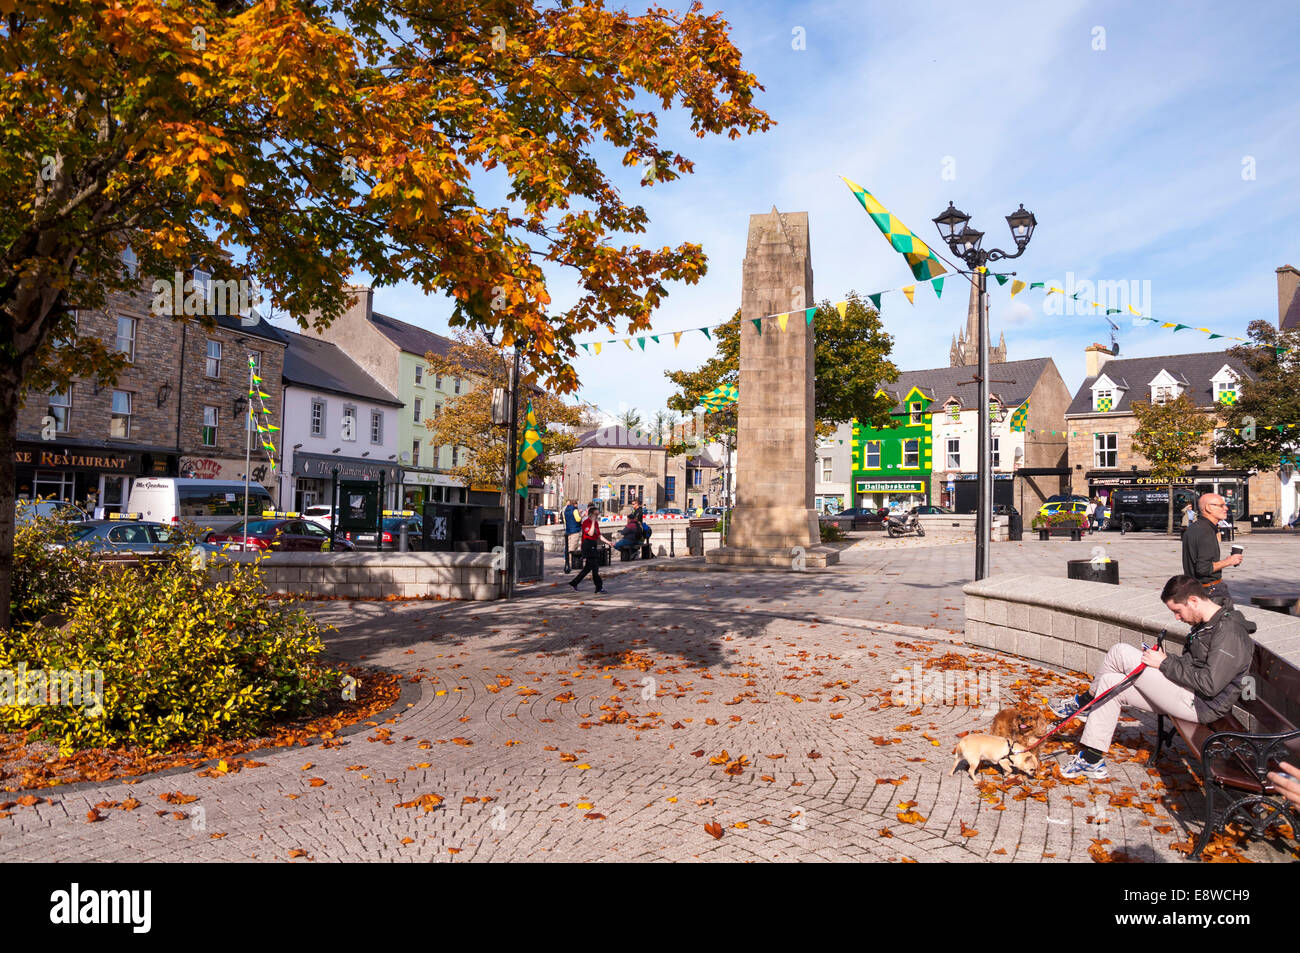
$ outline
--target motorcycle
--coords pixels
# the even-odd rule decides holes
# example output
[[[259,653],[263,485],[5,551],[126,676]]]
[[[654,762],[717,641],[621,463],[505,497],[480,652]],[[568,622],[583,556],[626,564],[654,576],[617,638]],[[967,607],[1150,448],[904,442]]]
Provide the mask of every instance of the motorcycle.
[[[893,538],[915,534],[919,537],[925,537],[925,532],[920,523],[918,514],[914,513],[903,515],[890,515],[887,521],[886,530],[889,537]]]

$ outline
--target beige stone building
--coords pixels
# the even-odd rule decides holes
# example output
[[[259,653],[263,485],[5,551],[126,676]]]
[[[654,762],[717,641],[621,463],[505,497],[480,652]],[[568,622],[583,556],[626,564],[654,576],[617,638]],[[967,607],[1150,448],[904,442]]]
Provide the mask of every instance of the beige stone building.
[[[1131,409],[1132,401],[1160,402],[1186,394],[1201,411],[1214,414],[1218,405],[1235,400],[1250,373],[1242,363],[1224,351],[1124,359],[1117,359],[1114,349],[1095,343],[1085,349],[1086,377],[1066,413],[1073,493],[1106,499],[1114,490],[1124,488],[1161,488],[1150,478],[1149,463],[1132,449],[1132,437],[1139,424]],[[1276,511],[1280,502],[1277,473],[1256,474],[1219,464],[1213,452],[1212,437],[1208,434],[1202,446],[1207,461],[1193,466],[1177,484],[1192,493],[1219,492],[1228,501],[1234,521],[1241,522],[1253,514]]]
[[[707,452],[669,456],[665,447],[652,441],[644,431],[633,431],[618,425],[591,430],[580,435],[576,449],[557,457],[561,467],[560,484],[560,509],[571,498],[582,506],[596,500],[605,512],[623,513],[631,503],[642,499],[650,512],[661,508],[691,510],[720,503],[721,495],[719,479],[723,469]]]

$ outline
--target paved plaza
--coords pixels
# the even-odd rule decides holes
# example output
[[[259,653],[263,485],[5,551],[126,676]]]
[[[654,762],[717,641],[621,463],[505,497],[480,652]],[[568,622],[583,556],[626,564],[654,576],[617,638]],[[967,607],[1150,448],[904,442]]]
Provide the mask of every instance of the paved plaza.
[[[1184,749],[1153,763],[1151,720],[1121,722],[1108,782],[1064,781],[1049,775],[1003,780],[991,766],[974,782],[962,771],[949,776],[956,733],[987,726],[989,699],[1048,698],[1081,684],[1070,675],[960,644],[964,585],[974,562],[970,540],[862,537],[842,552],[840,564],[823,572],[719,571],[695,559],[611,566],[605,594],[572,593],[557,572],[507,603],[310,603],[312,614],[338,628],[326,638],[333,655],[401,672],[409,680],[400,715],[322,745],[256,754],[261,765],[214,778],[184,773],[34,792],[48,801],[12,807],[0,823],[0,860],[439,860],[698,860],[1089,861],[1118,850],[1131,860],[1180,861],[1171,845],[1200,830],[1203,795],[1183,766]],[[1086,540],[994,544],[992,570],[1064,577],[1066,558],[1087,558],[1096,544],[1120,563],[1121,583],[1156,588],[1178,569],[1178,540],[1163,536],[1102,534]],[[1238,598],[1296,590],[1298,539],[1246,536],[1247,564],[1228,575]],[[936,671],[955,676],[956,695],[922,700],[919,688]],[[1258,842],[1244,852],[1256,862],[1294,859]],[[1065,750],[1051,744],[1048,763]]]

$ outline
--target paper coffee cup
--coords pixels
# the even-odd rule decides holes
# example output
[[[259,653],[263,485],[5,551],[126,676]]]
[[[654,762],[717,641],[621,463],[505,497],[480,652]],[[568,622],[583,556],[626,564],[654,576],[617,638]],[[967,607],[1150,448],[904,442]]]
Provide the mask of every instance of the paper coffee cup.
[[[1235,543],[1231,545],[1230,551],[1232,555],[1237,555],[1244,553],[1244,545]]]

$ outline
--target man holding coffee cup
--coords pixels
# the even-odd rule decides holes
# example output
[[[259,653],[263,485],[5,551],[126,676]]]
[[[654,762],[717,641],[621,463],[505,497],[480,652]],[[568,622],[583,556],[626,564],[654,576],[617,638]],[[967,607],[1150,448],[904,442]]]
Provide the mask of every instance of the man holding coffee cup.
[[[1213,493],[1205,493],[1197,500],[1200,517],[1184,530],[1182,542],[1182,561],[1184,574],[1195,578],[1205,589],[1206,597],[1221,606],[1232,608],[1232,599],[1221,572],[1224,567],[1240,565],[1243,559],[1241,546],[1234,544],[1231,555],[1225,559],[1220,559],[1218,522],[1227,516],[1228,507],[1223,497]]]

